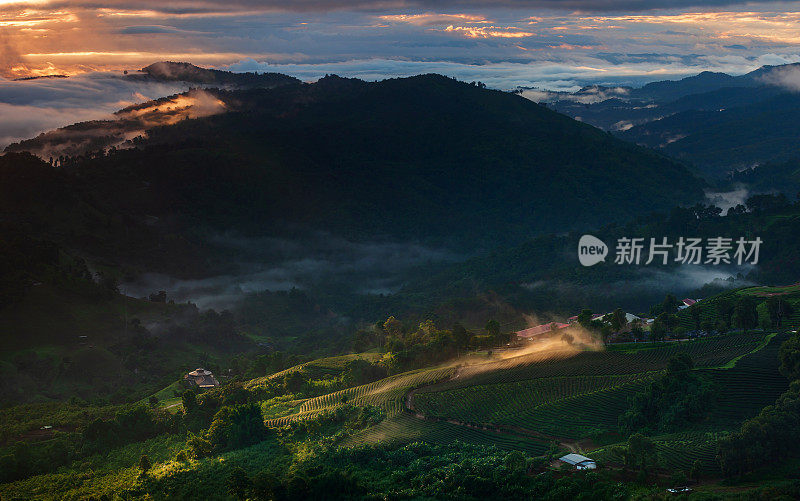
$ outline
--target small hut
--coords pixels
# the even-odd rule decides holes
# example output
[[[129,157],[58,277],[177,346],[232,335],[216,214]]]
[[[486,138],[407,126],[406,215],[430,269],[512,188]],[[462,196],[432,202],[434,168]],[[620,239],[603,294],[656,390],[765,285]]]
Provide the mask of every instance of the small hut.
[[[195,370],[190,372],[184,376],[184,381],[187,385],[202,388],[210,388],[218,386],[220,384],[213,375],[212,372],[202,368],[198,368]]]

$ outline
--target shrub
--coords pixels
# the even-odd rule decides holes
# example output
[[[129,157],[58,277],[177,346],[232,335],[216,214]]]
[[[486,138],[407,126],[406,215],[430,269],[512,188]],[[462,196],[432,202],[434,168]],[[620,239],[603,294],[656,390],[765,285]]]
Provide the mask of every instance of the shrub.
[[[213,419],[207,435],[214,450],[229,450],[248,446],[260,442],[266,438],[267,432],[259,406],[255,404],[243,404],[245,405],[226,406],[219,410]]]

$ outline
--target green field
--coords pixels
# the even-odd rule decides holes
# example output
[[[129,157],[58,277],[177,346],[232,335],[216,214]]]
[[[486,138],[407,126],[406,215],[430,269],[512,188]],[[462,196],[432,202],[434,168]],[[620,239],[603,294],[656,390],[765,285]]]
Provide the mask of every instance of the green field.
[[[74,498],[103,494],[157,492],[162,497],[191,495],[186,486],[221,470],[227,476],[235,464],[253,475],[265,461],[282,461],[290,455],[302,457],[318,446],[316,435],[302,435],[297,443],[286,441],[308,420],[317,431],[327,426],[325,419],[344,409],[380,408],[381,418],[369,425],[336,432],[336,440],[327,443],[356,453],[361,450],[392,450],[425,442],[433,446],[463,445],[497,451],[520,451],[527,457],[551,457],[572,451],[588,455],[604,465],[620,465],[619,447],[627,439],[619,432],[618,419],[629,407],[629,399],[663,374],[670,357],[685,352],[695,361],[695,372],[707,376],[717,387],[706,418],[673,432],[653,435],[659,471],[688,471],[697,467],[707,478],[720,478],[717,450],[718,441],[769,404],[788,388],[788,381],[778,372],[778,349],[789,334],[754,332],[711,337],[693,341],[616,345],[605,350],[557,349],[515,356],[513,351],[404,372],[366,384],[307,398],[289,393],[260,402],[262,415],[274,434],[262,444],[195,461],[176,460],[176,454],[186,445],[186,436],[169,434],[114,448],[106,459],[90,455],[54,471],[3,485],[0,492],[3,498],[55,497],[63,492]],[[21,437],[47,442],[47,433],[71,433],[97,418],[110,419],[118,408],[65,406],[61,404],[34,404],[0,412],[0,427],[7,444]],[[371,353],[326,358],[304,363],[274,374],[246,382],[243,387],[257,395],[262,387],[282,383],[284,376],[298,370],[312,378],[340,380],[348,362],[361,358],[374,362],[379,355]],[[147,453],[155,463],[148,481],[137,474],[137,457]],[[173,385],[155,394],[163,407],[176,402],[174,395],[179,385]],[[200,491],[210,494],[224,488],[224,479],[217,479]],[[35,437],[31,434],[46,424],[56,429]],[[30,412],[40,416],[35,420],[25,419]]]
[[[345,445],[396,444],[424,441],[434,443],[464,442],[520,450],[533,455],[543,454],[555,442],[563,448],[576,447],[587,453],[593,450],[593,437],[616,432],[618,416],[628,408],[628,399],[662,374],[670,357],[680,353],[690,354],[698,371],[710,375],[720,388],[711,418],[682,434],[659,436],[656,442],[666,463],[683,467],[688,458],[701,459],[707,471],[713,471],[716,436],[732,429],[770,403],[788,387],[787,380],[777,372],[777,349],[786,336],[760,333],[739,333],[691,341],[614,346],[604,351],[553,350],[480,363],[474,357],[466,363],[417,370],[389,377],[369,384],[308,399],[283,402],[269,409],[267,426],[282,427],[296,420],[308,419],[344,404],[376,405],[387,413],[384,421],[347,439]],[[337,357],[298,366],[269,377],[274,378],[293,370],[330,371],[353,358]],[[598,449],[599,456],[613,461],[603,449]]]
[[[760,320],[764,320],[768,315],[765,302],[770,297],[780,298],[786,301],[792,309],[791,313],[783,320],[783,324],[792,328],[800,327],[800,284],[793,284],[784,286],[771,287],[767,286],[757,286],[734,289],[721,293],[700,301],[691,307],[680,311],[678,315],[680,325],[687,330],[696,329],[692,316],[692,310],[699,310],[699,316],[700,322],[710,321],[714,324],[721,319],[718,307],[722,302],[728,301],[734,303],[742,297],[749,297],[756,301]]]

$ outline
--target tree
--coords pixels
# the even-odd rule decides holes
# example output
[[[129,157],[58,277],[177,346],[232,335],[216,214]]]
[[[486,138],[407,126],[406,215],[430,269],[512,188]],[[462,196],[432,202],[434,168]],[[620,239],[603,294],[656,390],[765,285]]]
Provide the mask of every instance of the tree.
[[[528,462],[526,456],[522,452],[518,451],[512,451],[507,454],[505,458],[504,463],[506,467],[510,472],[515,473],[519,473],[523,474],[527,472],[527,468]]]
[[[599,322],[599,329],[601,338],[603,343],[607,344],[609,338],[613,332],[613,329],[611,325],[605,322]]]
[[[292,393],[299,393],[303,388],[307,380],[301,370],[292,370],[284,375],[284,382],[283,384],[286,391]]]
[[[698,481],[702,472],[702,464],[699,459],[698,459],[693,462],[689,475],[692,480],[696,482]]]
[[[742,329],[747,333],[747,330],[758,326],[758,315],[755,301],[749,297],[742,297],[737,302],[734,309],[734,325]]]
[[[615,332],[619,332],[627,326],[627,318],[625,312],[621,308],[617,308],[612,313],[610,322],[612,327]]]
[[[727,298],[723,298],[718,301],[716,306],[717,312],[719,317],[721,317],[721,321],[728,325],[731,325],[732,316],[735,308],[735,304],[731,299]]]
[[[150,460],[147,455],[142,455],[139,460],[138,467],[140,471],[140,475],[143,476],[147,475],[148,471],[150,470],[152,465]]]
[[[673,294],[667,294],[663,303],[662,304],[662,313],[672,314],[677,313],[679,304],[681,304]]]
[[[674,314],[667,313],[665,312],[658,316],[657,319],[659,321],[663,324],[666,330],[670,332],[676,328],[679,322],[678,317]]]
[[[184,413],[189,414],[196,410],[198,406],[195,392],[191,390],[186,390],[182,395],[182,402]]]
[[[650,334],[651,341],[659,341],[663,340],[666,333],[666,328],[663,322],[658,319],[656,319],[653,323],[651,327]]]
[[[207,434],[209,441],[216,450],[231,450],[251,445],[260,442],[266,438],[267,433],[260,407],[255,403],[223,407],[215,414]]]
[[[466,349],[469,343],[470,335],[469,333],[463,325],[457,322],[456,322],[452,329],[452,333],[453,339],[458,349]]]
[[[698,307],[693,305],[693,306],[689,308],[689,313],[691,317],[693,324],[695,330],[701,330],[701,324],[700,311]]]
[[[781,326],[784,318],[792,314],[792,309],[788,302],[781,298],[772,296],[766,300],[766,304],[772,326],[779,329]]]
[[[238,499],[245,499],[247,492],[251,487],[252,483],[244,470],[240,467],[235,467],[230,473],[225,483],[227,492]]]
[[[490,319],[486,324],[485,328],[488,334],[495,337],[499,335],[500,331],[500,325],[498,321],[494,319]]]
[[[566,344],[571,345],[574,343],[574,337],[571,333],[565,333],[561,336],[561,340],[565,342]]]
[[[383,325],[383,329],[385,330],[387,334],[391,336],[398,337],[402,335],[402,325],[394,316],[390,316]]]
[[[782,193],[776,195],[768,194],[762,194],[754,195],[747,199],[745,203],[750,212],[756,213],[773,211],[787,206],[789,203],[784,194]]]
[[[718,457],[722,471],[725,476],[739,475],[775,461],[790,458],[796,458],[800,452],[800,381],[793,381],[787,391],[778,398],[774,405],[767,406],[756,416],[744,422],[740,430],[720,440]]]
[[[714,382],[703,374],[693,372],[693,361],[686,353],[669,358],[665,374],[652,382],[643,390],[633,395],[629,402],[629,407],[619,418],[619,425],[622,431],[629,433],[642,432],[659,432],[676,430],[691,422],[697,422],[705,418],[713,407],[715,388]]]
[[[577,321],[583,328],[587,329],[591,329],[591,323],[593,314],[591,309],[583,309],[578,316]]]
[[[781,345],[779,353],[780,369],[781,373],[790,380],[795,380],[800,379],[800,335],[795,334],[787,340]]]
[[[210,456],[212,452],[212,446],[210,442],[201,435],[196,435],[189,430],[187,440],[187,448],[189,456],[195,459],[201,459]]]
[[[650,438],[645,436],[640,433],[634,433],[628,438],[626,463],[635,468],[645,470],[655,462],[655,444]]]
[[[362,359],[350,360],[345,366],[345,369],[342,375],[342,380],[349,386],[356,386],[369,383],[387,376],[387,370],[382,366],[374,364]]]
[[[256,499],[265,500],[281,500],[286,499],[286,494],[284,486],[280,482],[278,478],[267,470],[262,470],[255,475],[252,481],[253,487],[253,493]]]

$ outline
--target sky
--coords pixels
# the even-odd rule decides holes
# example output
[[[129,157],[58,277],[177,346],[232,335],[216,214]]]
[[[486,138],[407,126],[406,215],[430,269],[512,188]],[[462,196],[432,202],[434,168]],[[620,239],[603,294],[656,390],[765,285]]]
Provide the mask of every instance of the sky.
[[[51,127],[102,116],[126,105],[180,90],[180,86],[152,86],[125,82],[120,74],[161,60],[186,61],[202,66],[239,71],[277,71],[312,81],[330,72],[369,80],[434,72],[468,81],[479,80],[494,88],[511,89],[519,86],[572,91],[588,83],[640,85],[648,81],[679,78],[706,70],[742,74],[765,64],[800,62],[800,2],[727,2],[719,0],[294,0],[163,1],[37,0],[20,2],[0,0],[0,121],[14,122],[0,128],[0,145]],[[70,79],[39,81],[14,81],[18,78],[53,74],[72,75]]]

